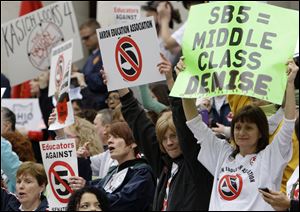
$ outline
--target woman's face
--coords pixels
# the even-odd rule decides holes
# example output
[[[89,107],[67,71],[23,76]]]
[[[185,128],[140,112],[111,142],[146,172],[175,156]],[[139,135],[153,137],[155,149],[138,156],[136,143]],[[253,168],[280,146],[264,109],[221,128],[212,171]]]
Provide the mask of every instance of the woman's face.
[[[176,133],[174,132],[170,129],[168,129],[165,134],[162,141],[162,144],[168,155],[172,158],[176,158],[180,155],[182,154],[182,153],[177,137]]]
[[[33,204],[40,199],[40,195],[43,191],[45,187],[45,185],[39,186],[37,179],[33,176],[29,174],[25,173],[17,177],[16,184],[16,192],[19,202],[24,205],[25,204],[29,205]]]
[[[110,134],[109,136],[108,143],[108,148],[110,152],[111,158],[117,160],[119,163],[120,164],[128,160],[130,158],[128,157],[132,155],[132,151],[134,154],[134,148],[133,150],[135,144],[128,145],[126,144],[124,139],[119,137],[116,137]]]
[[[118,93],[117,92],[114,92],[110,93],[107,99],[107,103],[109,108],[113,110],[117,107],[118,104],[120,104],[120,97]]]
[[[256,149],[258,141],[261,136],[261,134],[256,124],[254,123],[246,122],[242,122],[238,121],[240,122],[236,122],[234,128],[234,137],[235,143],[239,146],[241,154],[243,154],[244,151],[247,154],[252,154],[256,152]]]
[[[91,193],[84,193],[82,196],[77,210],[80,211],[102,211],[100,204],[95,194]]]

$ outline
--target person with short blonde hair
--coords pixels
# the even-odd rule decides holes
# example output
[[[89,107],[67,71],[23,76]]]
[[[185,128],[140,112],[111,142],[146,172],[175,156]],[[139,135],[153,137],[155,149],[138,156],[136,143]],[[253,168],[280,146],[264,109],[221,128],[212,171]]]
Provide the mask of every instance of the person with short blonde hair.
[[[164,137],[168,129],[169,129],[174,133],[172,134],[176,135],[176,129],[173,120],[172,116],[172,112],[170,111],[169,111],[162,113],[162,114],[158,119],[156,123],[156,131],[157,139],[159,143],[160,149],[162,152],[167,153],[162,143],[163,143]]]

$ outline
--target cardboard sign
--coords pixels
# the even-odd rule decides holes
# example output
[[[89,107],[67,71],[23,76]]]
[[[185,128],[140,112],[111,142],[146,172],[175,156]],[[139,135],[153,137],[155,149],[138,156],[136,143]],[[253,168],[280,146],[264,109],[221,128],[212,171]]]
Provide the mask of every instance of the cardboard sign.
[[[191,8],[183,40],[183,53],[185,57],[186,70],[180,73],[171,92],[171,96],[190,98],[209,97],[230,94],[237,94],[255,97],[261,99],[281,105],[285,90],[287,81],[286,68],[286,62],[293,56],[299,32],[299,12],[256,2],[240,1],[234,2],[221,2],[196,5]]]
[[[115,23],[118,24],[131,22],[139,20],[141,15],[140,16],[141,11],[140,10],[140,6],[136,6],[120,5],[115,5],[117,6],[113,6],[113,14],[116,21]]]
[[[159,45],[153,17],[149,17],[139,21],[121,25],[116,25],[111,27],[98,29],[97,32],[98,39],[104,66],[108,76],[108,91],[129,87],[165,80],[165,78],[158,70],[157,65],[160,61],[159,49]]]
[[[72,3],[71,1],[65,1],[63,2],[58,2],[25,15],[1,25],[1,70],[9,79],[12,86],[34,78],[40,75],[40,72],[50,69],[50,56],[52,48],[70,39],[74,39],[74,45],[76,50],[74,53],[73,61],[77,61],[83,58],[82,46],[77,23]]]
[[[16,128],[19,130],[34,131],[44,129],[46,128],[45,124],[43,120],[40,108],[38,99],[19,99],[21,98],[15,99],[8,99],[4,98],[1,102],[1,105],[10,109],[15,114],[16,118]]]
[[[57,56],[58,58],[56,61],[58,68],[57,68],[55,76],[60,76],[61,71],[63,71],[62,78],[59,79],[58,87],[58,99],[55,110],[56,110],[56,119],[55,123],[54,123],[49,126],[49,130],[54,130],[61,129],[70,125],[74,124],[74,115],[71,100],[69,95],[70,87],[71,70],[72,60],[72,52],[73,40],[71,40],[59,46],[53,50],[53,54]],[[63,58],[63,63],[62,61]]]
[[[50,211],[66,211],[66,207],[68,203],[70,197],[73,192],[68,183],[68,178],[71,176],[78,176],[78,165],[76,151],[76,146],[75,139],[64,139],[66,140],[43,141],[39,142],[40,146],[43,163],[47,176],[50,187],[48,193],[48,197],[49,207]]]
[[[49,88],[48,97],[52,96],[56,93],[55,92],[59,93],[59,89],[61,85],[62,81],[64,77],[65,70],[69,68],[70,64],[72,64],[72,50],[73,44],[72,40],[62,44],[52,49],[51,54],[51,67],[50,71]]]

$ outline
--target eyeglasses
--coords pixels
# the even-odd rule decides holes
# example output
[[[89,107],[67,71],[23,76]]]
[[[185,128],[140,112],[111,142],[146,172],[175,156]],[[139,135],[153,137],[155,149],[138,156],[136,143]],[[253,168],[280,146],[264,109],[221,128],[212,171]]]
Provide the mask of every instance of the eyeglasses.
[[[110,96],[112,97],[108,97],[107,100],[119,100],[121,98],[118,96]]]
[[[89,39],[90,37],[96,33],[92,33],[92,34],[85,36],[81,37],[82,41],[90,40]]]
[[[164,137],[162,141],[164,143],[168,141],[168,139],[173,141],[177,139],[177,135],[176,134],[172,134],[168,137]]]

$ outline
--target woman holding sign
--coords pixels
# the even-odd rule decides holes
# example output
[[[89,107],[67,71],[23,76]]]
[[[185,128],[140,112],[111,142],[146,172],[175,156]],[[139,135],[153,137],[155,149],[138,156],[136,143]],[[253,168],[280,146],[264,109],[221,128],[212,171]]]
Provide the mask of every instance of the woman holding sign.
[[[74,190],[80,189],[87,185],[96,187],[103,190],[106,194],[109,200],[111,206],[111,210],[122,211],[120,210],[131,211],[142,211],[151,209],[155,188],[156,180],[153,175],[151,168],[147,163],[145,159],[142,159],[138,153],[137,146],[131,130],[126,122],[116,122],[111,125],[108,142],[108,147],[112,159],[117,160],[119,165],[111,168],[107,175],[103,179],[91,181],[87,183],[83,178],[75,176],[70,176],[69,181],[70,187]]]
[[[286,91],[286,100],[288,103],[285,108],[285,119],[282,127],[272,143],[269,145],[268,121],[265,115],[259,107],[249,105],[239,110],[235,115],[232,121],[231,132],[231,137],[235,146],[231,146],[227,141],[217,138],[215,134],[204,124],[198,114],[194,101],[190,99],[184,99],[183,103],[185,115],[187,119],[187,125],[194,134],[201,146],[198,159],[214,176],[214,181],[209,210],[274,210],[271,206],[264,201],[259,191],[263,188],[268,188],[272,190],[279,190],[283,171],[285,167],[292,155],[292,135],[294,127],[296,109],[294,91],[294,80],[298,71],[298,67],[290,60],[287,67],[288,81]],[[177,70],[184,70],[184,65],[181,60],[177,65]]]

